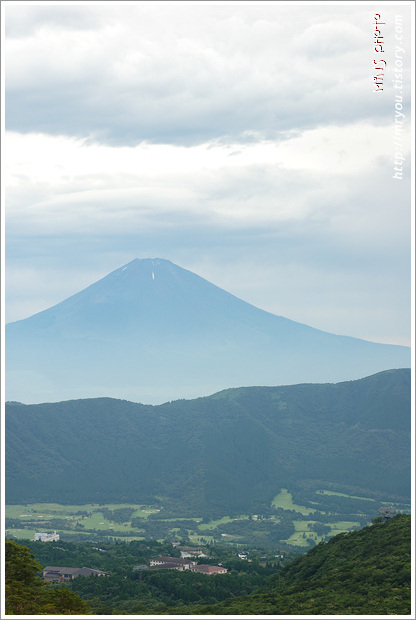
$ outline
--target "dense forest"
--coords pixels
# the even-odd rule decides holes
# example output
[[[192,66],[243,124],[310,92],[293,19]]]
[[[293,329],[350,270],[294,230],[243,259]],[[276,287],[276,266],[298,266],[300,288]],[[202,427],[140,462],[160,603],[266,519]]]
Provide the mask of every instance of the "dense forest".
[[[274,497],[282,487],[303,495],[306,501],[317,502],[316,490],[321,489],[396,502],[410,501],[410,370],[403,369],[383,372],[364,379],[340,383],[230,389],[206,398],[176,401],[153,407],[106,398],[33,405],[7,404],[6,409],[6,500],[8,504],[55,502],[63,504],[112,503],[146,503],[162,506],[172,515],[203,517],[213,515],[263,513],[269,510]],[[323,495],[319,500],[326,513],[325,502],[336,501]]]
[[[202,606],[184,609],[180,613],[231,615],[245,614],[250,615],[366,615],[411,614],[411,515],[398,515],[384,522],[380,516],[374,524],[354,532],[339,534],[325,543],[321,543],[303,555],[296,558],[277,575],[271,578],[267,586],[259,593],[244,597],[231,599],[214,606]]]
[[[5,610],[7,615],[81,615],[90,613],[90,607],[79,596],[66,587],[52,587],[40,578],[39,573],[42,567],[34,558],[34,556],[27,547],[20,545],[13,541],[6,540],[5,545]]]
[[[249,550],[245,559],[239,558],[235,550],[225,547],[207,546],[208,556],[198,562],[221,564],[229,569],[226,574],[212,576],[183,571],[144,568],[152,557],[165,554],[180,555],[170,542],[134,541],[128,543],[107,544],[98,547],[91,543],[73,543],[69,542],[47,543],[33,542],[27,543],[40,565],[90,566],[111,573],[105,577],[79,577],[64,587],[74,593],[78,593],[94,614],[107,615],[123,614],[188,615],[315,615],[319,614],[360,615],[410,614],[411,590],[410,552],[411,548],[411,516],[406,514],[400,514],[388,519],[380,517],[373,520],[373,524],[357,531],[337,535],[297,557],[266,553],[258,549]]]
[[[64,586],[79,595],[88,603],[92,613],[109,615],[116,614],[134,614],[167,613],[183,605],[198,604],[213,604],[225,600],[230,596],[240,596],[254,592],[267,583],[268,578],[276,572],[282,564],[287,563],[295,554],[278,555],[259,549],[249,550],[247,560],[240,559],[236,550],[225,547],[208,546],[205,550],[208,557],[197,560],[202,564],[220,564],[228,569],[228,573],[214,576],[186,571],[180,572],[173,570],[147,569],[151,559],[160,555],[180,556],[180,552],[168,542],[160,542],[152,540],[101,544],[98,548],[94,543],[70,542],[43,543],[39,541],[24,542],[42,567],[49,566],[95,567],[110,574],[105,577],[79,577]]]

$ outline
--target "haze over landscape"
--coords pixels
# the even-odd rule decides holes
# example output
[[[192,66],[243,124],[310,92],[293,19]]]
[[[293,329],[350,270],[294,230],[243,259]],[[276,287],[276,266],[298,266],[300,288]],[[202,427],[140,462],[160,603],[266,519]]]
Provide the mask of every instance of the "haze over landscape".
[[[24,320],[6,326],[6,400],[19,400],[27,403],[63,400],[88,397],[109,396],[153,404],[175,399],[205,396],[224,388],[257,385],[278,385],[309,382],[330,382],[360,378],[384,369],[410,367],[410,348],[377,344],[332,334],[268,313],[242,301],[187,270],[162,259],[136,259],[58,305]]]

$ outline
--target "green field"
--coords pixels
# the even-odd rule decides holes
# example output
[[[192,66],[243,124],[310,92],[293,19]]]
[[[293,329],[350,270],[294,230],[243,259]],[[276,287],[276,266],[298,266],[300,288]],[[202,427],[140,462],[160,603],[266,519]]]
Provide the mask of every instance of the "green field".
[[[203,536],[194,535],[190,535],[189,538],[190,542],[197,545],[208,544],[214,544],[216,539],[214,537],[207,535],[204,534]]]
[[[325,540],[341,532],[348,531],[364,525],[377,515],[377,506],[381,506],[387,502],[372,500],[375,509],[368,512],[368,498],[355,496],[323,489],[315,491],[316,496],[339,496],[341,509],[326,511],[318,504],[317,509],[294,503],[292,493],[284,487],[272,500],[270,510],[266,515],[248,514],[233,516],[225,515],[210,519],[186,515],[186,508],[178,512],[179,516],[173,517],[162,507],[134,504],[111,504],[61,505],[54,503],[44,503],[21,505],[6,505],[6,536],[33,540],[35,532],[57,532],[63,540],[130,540],[134,539],[177,540],[186,539],[196,544],[214,543],[245,545],[250,539],[259,546],[278,546],[277,532],[280,522],[286,537],[280,540],[286,544],[302,547]],[[350,499],[353,504],[349,511],[342,508]],[[408,513],[407,505],[400,505],[401,510]]]
[[[292,496],[290,492],[286,489],[281,489],[280,493],[276,495],[272,501],[272,506],[276,508],[281,508],[285,510],[294,510],[306,516],[314,512],[314,509],[307,508],[293,503]]]
[[[311,530],[309,526],[315,524],[315,521],[302,520],[294,521],[295,531],[290,538],[285,541],[288,544],[299,546],[309,546],[307,539],[312,540],[316,543],[318,543],[329,536],[334,536],[342,532],[350,531],[356,527],[361,527],[359,522],[342,521],[325,524],[331,527],[331,531],[328,535],[324,536],[319,535]]]
[[[133,516],[139,516],[146,518],[149,514],[159,512],[160,508],[153,508],[145,505],[129,504],[94,504],[72,505],[64,505],[52,503],[38,503],[36,504],[12,505],[6,505],[6,516],[10,518],[27,517],[31,518],[35,515],[40,516],[52,516],[57,517],[68,516],[72,517],[79,512],[91,512],[103,507],[112,510],[123,508],[135,508],[135,512]]]
[[[212,530],[218,527],[219,525],[233,521],[232,517],[226,516],[225,516],[220,519],[213,520],[208,523],[201,523],[198,528],[201,532],[205,532],[207,530]]]
[[[331,495],[353,499],[363,500],[367,501],[371,501],[374,502],[375,500],[371,498],[355,496],[342,493],[325,490],[319,490],[315,491],[316,494],[327,495]]]
[[[33,539],[36,532],[56,530],[61,536],[72,535],[76,532],[89,532],[112,531],[112,537],[117,538],[117,534],[134,533],[132,537],[118,536],[124,540],[143,538],[143,531],[139,528],[132,528],[128,523],[118,523],[105,517],[100,509],[118,510],[124,508],[134,509],[130,518],[139,517],[147,519],[150,514],[159,512],[159,510],[145,505],[121,504],[108,504],[104,506],[97,504],[75,505],[62,505],[51,503],[40,503],[24,505],[9,505],[5,506],[6,519],[19,520],[19,526],[6,528],[6,535],[18,538]],[[64,520],[66,524],[54,527],[53,519]],[[34,521],[40,527],[33,528]],[[24,527],[27,522],[29,527]]]
[[[350,531],[350,530],[360,526],[360,522],[340,521],[339,522],[331,523],[331,536],[337,534],[341,532]]]

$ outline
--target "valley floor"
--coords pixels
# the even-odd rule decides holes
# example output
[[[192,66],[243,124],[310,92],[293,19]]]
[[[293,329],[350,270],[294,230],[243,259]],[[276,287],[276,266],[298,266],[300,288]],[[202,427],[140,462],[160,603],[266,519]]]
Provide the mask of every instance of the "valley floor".
[[[341,532],[350,531],[364,526],[376,516],[380,507],[391,502],[349,495],[324,489],[317,490],[305,500],[303,504],[295,502],[292,493],[282,488],[271,503],[270,509],[261,514],[250,514],[187,516],[185,506],[180,516],[161,505],[107,504],[64,505],[47,503],[6,506],[6,535],[10,538],[33,540],[37,532],[57,532],[61,540],[74,541],[122,541],[153,539],[173,540],[185,539],[195,544],[224,544],[239,547],[257,545],[266,549],[303,551]],[[410,512],[410,504],[396,504],[395,508],[400,512]]]

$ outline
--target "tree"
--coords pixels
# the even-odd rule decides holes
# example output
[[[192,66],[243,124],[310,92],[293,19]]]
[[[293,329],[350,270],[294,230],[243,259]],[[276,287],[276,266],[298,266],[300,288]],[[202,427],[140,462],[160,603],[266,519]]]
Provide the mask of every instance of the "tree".
[[[5,610],[7,615],[27,615],[52,614],[71,615],[90,614],[90,608],[79,596],[64,587],[52,587],[43,581],[38,575],[42,568],[28,548],[6,539],[5,548]]]
[[[37,573],[42,570],[41,565],[34,560],[34,556],[28,548],[6,539],[5,552],[5,583],[8,584],[18,582],[26,586],[32,585],[38,580]]]
[[[385,521],[393,517],[397,514],[397,510],[392,506],[382,506],[378,511],[378,516],[383,517],[381,518]]]

